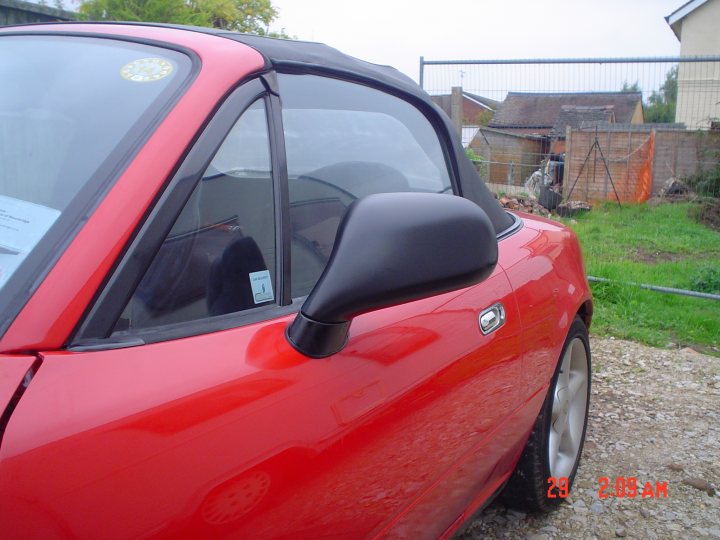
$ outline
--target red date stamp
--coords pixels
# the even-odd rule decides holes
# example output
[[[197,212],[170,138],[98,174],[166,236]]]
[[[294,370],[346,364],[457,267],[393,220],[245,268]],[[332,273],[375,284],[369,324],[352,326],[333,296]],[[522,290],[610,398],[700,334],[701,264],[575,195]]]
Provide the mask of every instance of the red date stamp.
[[[655,483],[648,481],[643,484],[638,482],[637,477],[629,477],[619,476],[612,481],[607,477],[599,477],[598,482],[599,486],[598,495],[600,499],[617,498],[668,498],[668,493],[667,482],[656,481]],[[552,499],[557,498],[567,498],[569,494],[569,481],[567,477],[548,477],[548,484],[547,497]]]
[[[599,487],[598,494],[600,499],[605,499],[613,497],[620,498],[668,498],[667,482],[656,481],[654,484],[648,480],[645,484],[638,483],[637,477],[624,477],[620,476],[615,478],[613,483],[608,477],[598,477]]]
[[[567,477],[548,477],[548,484],[547,497],[552,499],[557,498],[564,498],[568,497],[569,493],[569,482]]]

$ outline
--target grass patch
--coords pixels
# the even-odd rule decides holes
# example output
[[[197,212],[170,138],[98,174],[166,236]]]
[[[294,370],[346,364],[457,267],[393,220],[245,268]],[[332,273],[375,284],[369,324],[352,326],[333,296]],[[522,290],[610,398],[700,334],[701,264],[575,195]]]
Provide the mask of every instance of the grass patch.
[[[561,220],[576,231],[582,245],[588,275],[624,282],[633,282],[706,292],[717,292],[720,279],[720,234],[696,222],[688,216],[693,203],[619,206],[612,204],[600,205],[572,220]],[[595,298],[594,333],[634,340],[657,346],[689,346],[720,357],[720,302],[654,292],[618,283],[592,283],[591,287]]]

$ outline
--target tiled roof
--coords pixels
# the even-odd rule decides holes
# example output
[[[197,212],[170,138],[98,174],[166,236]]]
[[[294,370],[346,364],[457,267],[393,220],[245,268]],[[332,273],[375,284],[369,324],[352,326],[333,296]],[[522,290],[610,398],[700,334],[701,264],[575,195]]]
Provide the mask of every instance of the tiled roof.
[[[688,127],[683,123],[644,123],[640,124],[622,123],[614,123],[612,124],[606,124],[598,127],[599,131],[606,132],[639,132],[662,131],[685,131]],[[579,131],[590,131],[594,130],[594,126],[579,126]]]
[[[467,92],[463,92],[463,98],[475,102],[482,107],[494,111],[498,107],[499,102],[473,94]],[[443,94],[439,95],[432,95],[431,99],[450,116],[451,104],[451,94]]]
[[[554,126],[548,134],[552,137],[564,137],[568,126],[574,129],[587,128],[611,124],[614,120],[614,108],[612,105],[600,106],[591,106],[563,105]]]
[[[578,93],[522,93],[510,92],[504,101],[499,105],[489,126],[497,128],[525,128],[529,127],[551,129],[557,125],[564,106],[595,108],[611,107],[613,114],[613,122],[630,123],[637,107],[641,102],[641,92],[600,92]]]

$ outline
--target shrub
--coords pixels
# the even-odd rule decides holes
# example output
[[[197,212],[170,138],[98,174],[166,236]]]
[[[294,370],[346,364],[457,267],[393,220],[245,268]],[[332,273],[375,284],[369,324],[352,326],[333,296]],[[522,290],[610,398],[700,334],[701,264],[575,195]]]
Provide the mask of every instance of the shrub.
[[[483,180],[486,181],[488,180],[488,163],[471,148],[469,147],[465,149],[466,156],[472,161],[475,166],[478,173]]]
[[[693,277],[692,282],[693,290],[700,292],[703,292],[715,294],[720,294],[720,269],[713,267],[706,267],[698,270]]]
[[[703,196],[716,197],[720,197],[720,164],[711,169],[704,171],[700,171],[692,175],[686,177],[682,180],[697,194]]]

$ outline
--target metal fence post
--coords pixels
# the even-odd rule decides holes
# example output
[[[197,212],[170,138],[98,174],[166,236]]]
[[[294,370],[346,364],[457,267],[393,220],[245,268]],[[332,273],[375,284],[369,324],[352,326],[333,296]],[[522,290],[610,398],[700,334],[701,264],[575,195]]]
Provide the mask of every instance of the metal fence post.
[[[615,191],[638,198],[647,194],[636,189],[641,178],[647,183],[647,171],[638,167],[648,150],[640,141],[656,132],[651,158],[652,194],[659,194],[662,186],[672,179],[683,181],[700,194],[720,195],[720,133],[715,132],[720,122],[720,55],[664,57],[450,60],[430,60],[420,57],[420,83],[460,128],[465,114],[470,123],[488,126],[493,132],[493,148],[488,150],[488,186],[496,192],[507,190],[507,183],[520,186],[548,155],[548,150],[565,148],[564,192],[582,174],[582,182],[576,194],[584,193],[585,198],[613,198]],[[605,183],[620,182],[615,190],[599,181],[594,150],[584,167],[580,167],[587,154],[586,138],[597,129],[604,143],[597,153],[605,153],[601,173],[605,172]],[[451,114],[451,87],[461,81],[461,110]],[[623,93],[632,94],[633,103],[623,101]],[[485,137],[482,129],[476,137]]]

